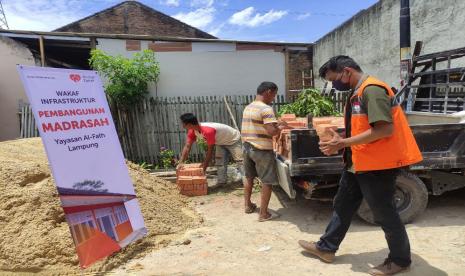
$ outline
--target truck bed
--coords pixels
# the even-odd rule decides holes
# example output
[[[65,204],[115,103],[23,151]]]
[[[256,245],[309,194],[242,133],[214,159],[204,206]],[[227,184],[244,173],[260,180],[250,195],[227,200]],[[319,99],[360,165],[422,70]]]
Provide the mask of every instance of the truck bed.
[[[421,170],[444,169],[465,168],[465,123],[449,123],[445,124],[426,124],[412,125],[411,127],[424,159],[421,163],[411,166],[410,170]],[[318,143],[319,139],[314,129],[295,129],[290,132],[291,148],[288,159],[278,156],[281,160],[289,165],[289,172],[291,177],[295,176],[337,174],[343,169],[342,150],[338,155],[330,156],[323,155],[319,149]],[[345,129],[338,129],[338,132],[343,133]]]

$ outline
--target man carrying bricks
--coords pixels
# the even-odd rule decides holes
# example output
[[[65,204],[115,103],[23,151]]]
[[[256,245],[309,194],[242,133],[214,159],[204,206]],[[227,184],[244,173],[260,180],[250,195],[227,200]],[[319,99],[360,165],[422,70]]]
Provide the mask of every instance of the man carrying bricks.
[[[392,89],[386,84],[369,75],[364,74],[358,64],[351,58],[347,56],[337,56],[332,58],[320,68],[319,73],[322,78],[332,82],[334,88],[341,91],[352,90],[345,107],[345,124],[346,138],[342,138],[332,129],[333,137],[328,141],[320,141],[320,149],[326,155],[331,155],[344,148],[345,168],[340,179],[338,191],[334,199],[334,210],[331,220],[324,233],[317,242],[298,241],[300,245],[310,253],[329,263],[333,262],[335,255],[349,228],[352,218],[357,211],[363,199],[365,199],[374,215],[375,222],[381,226],[385,234],[389,249],[388,258],[381,264],[369,270],[370,275],[392,275],[408,269],[411,263],[411,257],[409,241],[407,233],[394,204],[395,182],[401,168],[421,161],[422,157],[402,109],[395,99]]]
[[[254,177],[258,177],[262,181],[259,221],[266,221],[276,218],[278,214],[269,212],[268,206],[272,191],[272,185],[277,184],[277,170],[275,156],[273,150],[272,137],[280,134],[281,130],[285,127],[285,123],[278,123],[273,110],[270,105],[276,97],[278,89],[277,85],[271,82],[263,82],[258,87],[255,101],[251,103],[244,109],[242,123],[242,132],[244,164],[245,182],[244,180],[245,213],[253,213],[257,207],[251,200]]]
[[[182,168],[184,162],[187,158],[191,149],[193,143],[197,141],[197,138],[204,139],[207,145],[207,150],[205,158],[202,164],[204,172],[209,165],[213,155],[213,150],[215,146],[215,165],[218,166],[218,178],[217,185],[221,186],[227,183],[227,166],[231,158],[238,164],[240,169],[242,166],[242,154],[241,137],[239,131],[225,124],[204,122],[200,123],[194,114],[190,113],[186,113],[180,116],[183,126],[187,131],[187,138],[177,169]]]

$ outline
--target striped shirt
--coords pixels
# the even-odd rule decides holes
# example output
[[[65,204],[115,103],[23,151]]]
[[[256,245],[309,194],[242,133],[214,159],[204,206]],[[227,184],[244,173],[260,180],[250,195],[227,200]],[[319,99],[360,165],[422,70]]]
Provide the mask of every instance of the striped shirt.
[[[254,101],[245,108],[243,113],[242,126],[242,130],[241,134],[243,142],[249,143],[256,148],[262,150],[273,150],[272,140],[272,136],[269,135],[264,127],[264,124],[276,123],[277,121],[273,109],[268,105],[260,101]]]

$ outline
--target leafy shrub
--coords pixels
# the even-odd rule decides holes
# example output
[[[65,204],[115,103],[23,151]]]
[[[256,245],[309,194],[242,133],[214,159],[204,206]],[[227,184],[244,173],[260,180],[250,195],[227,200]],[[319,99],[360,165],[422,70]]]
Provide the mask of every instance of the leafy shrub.
[[[175,157],[175,152],[172,150],[168,149],[164,147],[161,147],[160,150],[160,156],[162,164],[161,163],[163,169],[171,168],[175,166],[176,161],[174,157]]]
[[[149,50],[145,50],[139,53],[135,53],[132,59],[126,58],[120,55],[116,56],[107,55],[106,53],[98,49],[91,50],[91,57],[89,61],[92,68],[96,70],[104,76],[108,80],[105,90],[110,97],[118,103],[127,106],[133,105],[141,100],[148,92],[148,83],[157,81],[160,72],[159,65],[155,58],[155,53]]]
[[[294,114],[298,117],[304,117],[312,113],[314,117],[326,116],[339,115],[332,100],[321,95],[317,89],[311,88],[303,90],[299,93],[298,98],[293,103],[287,104],[281,107],[279,111],[279,115],[284,114]]]

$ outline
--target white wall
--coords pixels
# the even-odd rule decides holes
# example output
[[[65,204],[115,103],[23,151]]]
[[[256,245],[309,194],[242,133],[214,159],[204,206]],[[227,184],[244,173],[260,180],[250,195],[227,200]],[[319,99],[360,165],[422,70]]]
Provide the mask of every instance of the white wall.
[[[280,95],[285,93],[285,58],[283,53],[270,50],[235,51],[235,43],[216,43],[194,42],[192,46],[192,52],[157,52],[156,57],[160,64],[160,79],[156,90],[154,86],[150,88],[151,95],[166,96],[226,95],[255,94],[257,86],[263,81],[274,81],[278,86]],[[126,51],[125,40],[109,39],[98,39],[98,48],[112,55],[120,54],[127,57],[131,57],[135,51]],[[147,49],[148,41],[141,41],[141,49]]]
[[[11,39],[0,36],[0,141],[11,140],[19,137],[20,133],[18,111],[19,101],[28,102],[27,98],[18,74],[16,67],[17,64],[30,65],[36,64],[30,51],[23,45]]]

